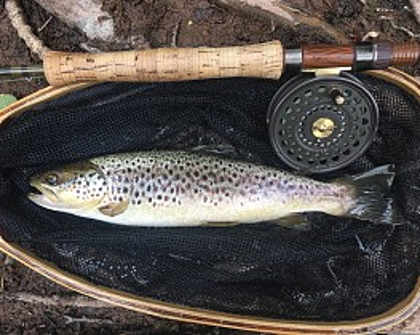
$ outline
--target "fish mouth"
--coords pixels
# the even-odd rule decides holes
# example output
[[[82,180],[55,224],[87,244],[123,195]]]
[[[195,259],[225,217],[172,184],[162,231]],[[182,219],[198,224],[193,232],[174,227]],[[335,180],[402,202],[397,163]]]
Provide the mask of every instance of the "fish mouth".
[[[35,196],[43,195],[53,202],[58,201],[58,198],[56,194],[53,189],[51,189],[48,187],[40,183],[39,181],[35,180],[30,180],[30,184],[34,190],[34,192],[30,194],[37,195]]]
[[[28,194],[28,198],[35,203],[40,206],[52,209],[65,208],[64,205],[60,205],[60,201],[58,197],[55,192],[51,189],[43,185],[39,182],[31,179],[30,184],[34,190]]]

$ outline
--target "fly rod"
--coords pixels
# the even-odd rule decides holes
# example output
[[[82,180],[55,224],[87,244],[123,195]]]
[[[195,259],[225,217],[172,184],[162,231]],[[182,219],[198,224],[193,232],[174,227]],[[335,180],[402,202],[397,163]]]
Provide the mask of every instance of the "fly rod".
[[[45,53],[42,66],[0,68],[0,80],[6,76],[25,77],[43,74],[51,86],[59,86],[79,82],[127,81],[155,82],[197,80],[202,79],[236,77],[251,77],[273,79],[279,79],[286,68],[305,70],[324,68],[349,68],[355,71],[371,69],[381,69],[397,65],[413,65],[420,59],[420,44],[412,43],[406,43],[396,44],[388,42],[368,43],[341,46],[327,45],[307,45],[297,49],[284,49],[280,41],[273,41],[266,43],[242,46],[213,48],[208,47],[188,48],[162,48],[138,51],[125,51],[93,54],[50,51]]]

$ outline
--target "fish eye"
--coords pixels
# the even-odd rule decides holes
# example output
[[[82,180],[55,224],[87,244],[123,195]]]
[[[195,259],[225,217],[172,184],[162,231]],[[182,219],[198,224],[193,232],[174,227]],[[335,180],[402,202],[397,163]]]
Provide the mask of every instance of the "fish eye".
[[[57,174],[49,174],[45,179],[48,184],[52,186],[56,186],[58,184],[58,180],[59,178]]]

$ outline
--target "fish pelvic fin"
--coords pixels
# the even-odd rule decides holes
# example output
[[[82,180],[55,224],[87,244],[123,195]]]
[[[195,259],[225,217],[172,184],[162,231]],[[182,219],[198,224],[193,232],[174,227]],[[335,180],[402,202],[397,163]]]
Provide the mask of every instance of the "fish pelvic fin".
[[[101,213],[107,216],[113,217],[118,215],[122,213],[128,208],[128,204],[129,204],[128,200],[124,200],[120,202],[111,202],[99,208],[98,208]]]
[[[385,165],[360,174],[341,179],[339,182],[347,184],[353,189],[353,202],[345,215],[346,216],[368,221],[375,223],[397,225],[403,223],[402,218],[395,207],[394,199],[391,194],[391,189],[395,176],[395,165]]]

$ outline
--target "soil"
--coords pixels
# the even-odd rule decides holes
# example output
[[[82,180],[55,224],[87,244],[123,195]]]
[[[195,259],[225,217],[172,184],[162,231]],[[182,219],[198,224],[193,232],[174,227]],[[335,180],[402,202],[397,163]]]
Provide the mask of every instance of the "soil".
[[[142,334],[247,334],[242,332],[169,321],[139,314],[114,307],[92,306],[93,300],[85,299],[83,304],[66,304],[62,302],[74,299],[78,294],[60,287],[0,254],[0,330],[2,334]],[[303,42],[334,42],[319,31],[305,26],[292,27],[287,25],[274,24],[271,20],[251,14],[247,14],[217,5],[216,1],[196,0],[136,0],[123,2],[119,0],[104,0],[104,8],[115,18],[118,35],[125,37],[136,34],[143,34],[153,47],[172,46],[180,47],[205,45],[209,46],[240,45],[280,39],[286,47],[295,47]],[[404,41],[412,39],[407,30],[419,35],[420,30],[407,1],[383,0],[367,1],[368,5],[359,0],[317,1],[303,0],[297,2],[301,11],[318,16],[345,33],[350,40],[359,41],[370,31],[380,32],[379,38],[395,41]],[[81,44],[88,42],[86,36],[67,26],[54,17],[43,27],[51,15],[31,0],[24,0],[22,4],[26,18],[33,31],[51,50],[82,51]],[[23,41],[19,39],[6,14],[3,1],[0,1],[0,66],[25,65],[40,63],[40,59],[27,48]],[[47,85],[44,80],[0,82],[0,93],[9,93],[21,98]],[[419,67],[404,69],[411,74],[420,75]],[[379,16],[386,16],[392,20],[380,20]],[[38,298],[50,298],[42,302],[34,301]]]

